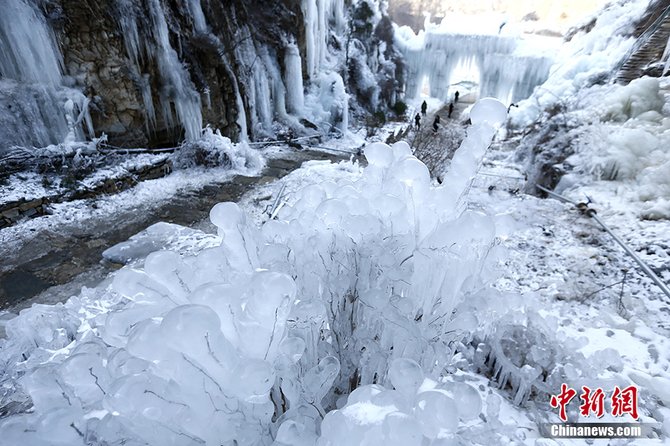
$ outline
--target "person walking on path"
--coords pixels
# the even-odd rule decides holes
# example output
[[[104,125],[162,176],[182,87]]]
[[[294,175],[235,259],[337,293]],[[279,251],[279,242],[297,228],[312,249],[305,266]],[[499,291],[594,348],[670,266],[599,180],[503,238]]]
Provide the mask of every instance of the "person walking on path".
[[[419,113],[417,113],[415,117],[415,125],[417,130],[421,129],[420,128],[420,125],[421,117]]]
[[[421,106],[421,112],[423,116],[426,116],[427,108],[427,104],[425,100],[424,100]]]
[[[440,116],[436,114],[435,117],[433,124],[433,128],[434,132],[437,132],[439,123],[440,123]]]
[[[454,97],[454,103],[458,103],[459,95],[460,95],[459,91],[456,91]]]
[[[449,104],[448,113],[448,118],[452,118],[451,117],[454,107],[453,103],[451,103]]]

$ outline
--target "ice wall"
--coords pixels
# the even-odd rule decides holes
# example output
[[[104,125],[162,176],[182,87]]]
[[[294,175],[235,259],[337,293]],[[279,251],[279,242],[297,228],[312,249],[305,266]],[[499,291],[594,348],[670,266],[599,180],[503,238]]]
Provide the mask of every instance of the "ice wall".
[[[20,143],[27,146],[34,145],[45,145],[62,142],[69,135],[81,140],[84,136],[81,124],[84,120],[88,123],[89,136],[94,136],[87,111],[88,102],[81,92],[62,86],[62,57],[58,48],[53,32],[46,22],[42,12],[31,2],[24,0],[5,0],[2,5],[3,10],[0,19],[0,111],[0,152],[13,144]],[[69,103],[72,107],[64,107]]]
[[[493,96],[508,104],[528,97],[536,86],[542,83],[548,76],[553,59],[539,55],[518,54],[519,38],[510,36],[461,34],[430,31],[418,37],[412,36],[403,38],[408,33],[400,33],[397,42],[407,60],[406,96],[411,97],[419,96],[423,81],[427,78],[430,86],[429,95],[446,101],[450,98],[449,88],[452,81],[452,73],[457,66],[463,64],[476,67],[480,73],[479,90],[479,97]]]

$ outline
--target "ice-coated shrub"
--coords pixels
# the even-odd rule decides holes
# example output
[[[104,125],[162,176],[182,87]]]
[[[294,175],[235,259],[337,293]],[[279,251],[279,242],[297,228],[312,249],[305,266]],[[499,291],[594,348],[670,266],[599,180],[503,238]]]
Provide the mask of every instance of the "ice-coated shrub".
[[[470,113],[473,123],[441,186],[433,186],[426,166],[413,156],[407,143],[367,145],[364,152],[369,164],[356,175],[310,185],[299,190],[277,218],[257,229],[235,203],[219,203],[209,213],[223,240],[221,246],[183,257],[167,250],[150,254],[141,269],[124,268],[110,281],[58,307],[32,307],[11,322],[0,353],[6,401],[29,399],[34,410],[5,418],[0,424],[0,437],[9,444],[240,445],[272,444],[284,445],[380,443],[384,438],[396,444],[414,444],[453,436],[460,420],[478,415],[479,396],[464,387],[442,385],[426,378],[439,378],[451,360],[456,344],[484,323],[480,316],[490,313],[489,262],[496,232],[491,217],[464,209],[470,181],[499,122],[499,108],[490,101]],[[347,443],[337,440],[350,431]]]

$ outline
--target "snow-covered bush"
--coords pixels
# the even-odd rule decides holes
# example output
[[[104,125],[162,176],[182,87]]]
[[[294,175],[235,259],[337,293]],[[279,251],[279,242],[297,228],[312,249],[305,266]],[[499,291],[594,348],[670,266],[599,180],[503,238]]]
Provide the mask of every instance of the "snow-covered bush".
[[[505,107],[495,100],[484,100],[471,110],[472,125],[441,186],[433,187],[428,171],[403,141],[391,147],[378,143],[366,146],[367,168],[348,165],[356,174],[307,186],[277,216],[259,228],[249,224],[236,203],[220,203],[210,211],[223,243],[191,257],[161,250],[148,256],[142,269],[124,268],[109,281],[59,307],[31,307],[9,323],[1,351],[3,403],[30,400],[34,410],[6,418],[0,425],[0,438],[12,444],[124,444],[128,445],[255,444],[312,444],[321,432],[321,444],[341,444],[341,434],[354,429],[350,443],[369,438],[401,444],[411,435],[431,441],[454,435],[459,421],[479,416],[481,400],[470,387],[424,382],[423,377],[440,378],[448,367],[459,340],[470,338],[501,302],[489,285],[496,231],[491,217],[464,209],[464,196],[497,126],[505,119]],[[377,405],[375,423],[354,427],[356,414]]]
[[[256,151],[252,150],[246,142],[232,143],[230,139],[221,135],[219,130],[214,131],[208,127],[204,129],[200,139],[185,142],[176,152],[172,157],[173,165],[178,168],[188,168],[198,166],[222,166],[234,169],[258,169],[262,167],[263,161],[261,157]]]

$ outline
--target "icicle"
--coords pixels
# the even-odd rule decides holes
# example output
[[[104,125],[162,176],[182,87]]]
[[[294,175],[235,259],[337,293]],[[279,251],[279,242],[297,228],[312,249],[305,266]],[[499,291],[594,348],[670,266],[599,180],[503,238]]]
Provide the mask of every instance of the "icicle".
[[[317,43],[318,35],[318,24],[317,17],[318,13],[316,0],[303,0],[301,6],[302,12],[304,17],[305,35],[305,43],[307,76],[311,78],[317,70],[318,64]]]
[[[288,112],[298,115],[302,114],[304,105],[304,98],[302,74],[302,67],[301,60],[298,48],[294,42],[290,42],[286,48],[285,53],[285,73],[286,97],[286,104]]]
[[[203,11],[202,12],[201,1],[199,0],[189,0],[188,5],[190,13],[193,20],[194,26],[195,31],[199,33],[204,33],[208,31],[208,29]]]
[[[667,72],[670,67],[670,38],[669,36],[664,52],[662,56],[661,61],[665,61],[665,62],[663,70],[662,75],[666,75]]]
[[[248,141],[248,132],[246,116],[244,105],[243,101],[238,88],[236,88],[236,103],[238,112],[236,121],[239,127],[240,133],[239,137],[240,141]]]
[[[163,9],[159,0],[151,0],[147,2],[150,20],[150,28],[143,32],[152,37],[153,42],[140,40],[138,22],[142,17],[137,13],[132,2],[123,1],[121,8],[123,16],[119,18],[124,34],[125,45],[129,58],[134,65],[132,68],[140,80],[140,88],[147,118],[147,125],[151,130],[155,127],[156,119],[149,77],[145,74],[140,76],[139,62],[142,56],[155,61],[160,75],[161,86],[158,99],[162,116],[167,126],[171,127],[175,125],[175,118],[173,114],[173,106],[179,124],[184,128],[186,139],[191,140],[199,138],[202,130],[202,117],[200,96],[193,86],[188,73],[170,44],[168,27]],[[196,30],[206,29],[206,23],[198,0],[191,0],[189,4]]]

